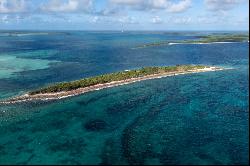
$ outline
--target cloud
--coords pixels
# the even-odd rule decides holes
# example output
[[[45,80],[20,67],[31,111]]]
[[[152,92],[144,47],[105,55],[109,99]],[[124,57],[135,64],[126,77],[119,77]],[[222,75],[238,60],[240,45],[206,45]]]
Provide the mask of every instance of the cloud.
[[[68,0],[65,2],[60,1],[62,0],[50,0],[49,2],[40,6],[41,11],[45,12],[49,12],[66,13],[83,12],[87,13],[92,11],[93,9],[93,0]]]
[[[159,24],[163,23],[162,19],[158,16],[156,16],[151,19],[151,23],[155,24]]]
[[[97,16],[92,16],[88,18],[90,19],[88,19],[90,23],[100,23],[100,22],[102,23],[109,24],[113,26],[114,24],[114,26],[119,24],[120,25],[137,24],[139,24],[140,23],[136,17],[130,16],[119,16],[121,15],[112,17],[106,16],[101,16],[103,17]]]
[[[176,3],[172,3],[167,10],[170,12],[175,12],[173,13],[182,12],[191,7],[191,0],[184,0],[180,2],[175,4]]]
[[[100,2],[93,0],[54,0],[42,1],[36,2],[36,0],[0,0],[0,13],[8,14],[13,13],[24,13],[35,14],[46,13],[44,14],[51,13],[82,13],[94,15],[105,15],[103,16],[111,15],[115,15],[120,13],[129,12],[129,10],[146,11],[154,11],[163,10],[174,13],[178,12],[182,12],[188,9],[191,5],[191,0],[177,0],[179,1],[173,0],[107,0],[107,3],[96,11],[97,6],[95,5]]]
[[[192,18],[190,17],[171,17],[169,21],[170,22],[176,24],[188,24],[192,22]]]
[[[207,14],[203,14],[196,16],[193,20],[194,22],[198,24],[204,24],[217,25],[221,25],[230,24],[232,25],[236,23],[240,20],[244,20],[243,19],[237,16],[229,15],[228,14],[222,15],[216,15],[216,14],[211,16],[209,13],[205,13]]]
[[[12,14],[1,14],[0,17],[0,23],[8,24],[9,23],[19,23],[20,21],[26,19],[24,18],[28,18],[23,16],[24,15]]]
[[[145,1],[143,0],[110,0],[109,2],[112,4],[126,5],[130,6],[139,5],[143,3]]]
[[[153,9],[162,9],[166,7],[167,1],[168,0],[109,0],[109,3],[114,5],[127,6],[132,7],[134,9],[144,10]]]
[[[215,11],[225,11],[230,10],[237,6],[238,5],[243,2],[246,2],[243,0],[206,0],[204,1],[206,6],[208,10]]]
[[[152,0],[148,1],[148,8],[157,9],[166,9],[168,7],[169,3],[167,0]]]
[[[109,0],[109,2],[110,4],[118,6],[122,8],[129,8],[135,10],[139,10],[143,11],[148,10],[154,11],[159,10],[165,10],[169,12],[175,13],[176,12],[183,12],[187,10],[187,9],[191,7],[191,0],[180,0],[176,2],[177,1],[163,0]]]
[[[1,16],[0,17],[0,22],[5,24],[9,23],[9,20],[8,15],[3,15]]]
[[[25,12],[27,8],[27,4],[26,2],[28,1],[22,0],[0,0],[0,13],[18,13]]]
[[[95,15],[104,16],[113,16],[118,14],[121,13],[120,9],[111,5],[111,7],[109,4],[109,6],[102,9],[98,11],[95,11],[94,15],[95,13]]]
[[[100,19],[98,16],[93,16],[95,17],[91,17],[89,20],[89,22],[94,23],[96,23],[101,20]]]
[[[118,22],[119,22],[123,24],[138,24],[139,23],[136,19],[135,17],[125,16],[120,18],[119,17]]]

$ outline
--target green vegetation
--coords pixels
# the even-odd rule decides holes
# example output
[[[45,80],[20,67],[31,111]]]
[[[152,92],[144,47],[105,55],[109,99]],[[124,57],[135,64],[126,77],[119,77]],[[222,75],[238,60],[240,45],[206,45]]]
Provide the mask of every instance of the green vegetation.
[[[137,49],[149,47],[160,46],[167,45],[170,43],[167,41],[164,41],[160,42],[156,42],[142,45],[141,46],[137,46],[137,47],[131,49]]]
[[[201,39],[199,40],[187,40],[183,42],[185,43],[203,43],[220,42],[245,42],[249,40],[249,35],[247,34],[229,34],[225,35],[213,35],[201,36]]]
[[[141,77],[150,75],[155,74],[162,74],[170,72],[178,72],[197,69],[202,69],[206,67],[207,66],[197,65],[175,65],[177,66],[157,67],[146,67],[139,69],[135,70],[125,71],[108,74],[92,77],[70,82],[57,83],[57,84],[46,87],[29,93],[31,95],[57,92],[75,90],[75,89],[87,87],[99,84],[108,83],[114,81],[119,81],[128,79]]]
[[[221,42],[245,42],[249,41],[249,34],[220,34],[218,35],[214,35],[200,36],[196,36],[200,38],[199,39],[191,40],[184,40],[168,41],[164,41],[151,43],[138,46],[131,49],[138,49],[142,48],[153,47],[167,45],[171,42],[172,43],[189,44],[194,43],[192,44],[199,43],[204,43]]]

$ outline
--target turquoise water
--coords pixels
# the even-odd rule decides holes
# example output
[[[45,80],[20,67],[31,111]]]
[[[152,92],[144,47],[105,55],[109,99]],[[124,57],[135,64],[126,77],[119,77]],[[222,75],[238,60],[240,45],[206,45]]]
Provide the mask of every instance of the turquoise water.
[[[7,98],[54,82],[67,81],[100,74],[152,65],[205,64],[233,67],[233,70],[228,70],[177,76],[145,81],[88,93],[83,95],[54,102],[37,102],[0,106],[0,164],[141,164],[249,164],[249,142],[249,101],[249,71],[249,43],[198,45],[181,45],[154,47],[134,50],[130,49],[135,46],[153,41],[191,39],[196,38],[197,34],[181,33],[175,34],[169,33],[129,32],[125,33],[109,32],[68,32],[64,34],[17,36],[0,36],[0,59],[12,58],[13,63],[6,63],[0,70],[4,74],[0,79],[0,98]],[[14,68],[12,72],[8,72],[7,68]]]

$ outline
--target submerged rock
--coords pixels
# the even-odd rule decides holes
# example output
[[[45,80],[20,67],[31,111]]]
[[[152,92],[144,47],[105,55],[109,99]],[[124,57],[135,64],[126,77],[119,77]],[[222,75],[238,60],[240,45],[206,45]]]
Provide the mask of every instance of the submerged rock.
[[[105,121],[101,120],[97,120],[99,119],[95,120],[92,120],[84,124],[84,128],[89,131],[99,131],[103,130],[107,128],[107,123]]]

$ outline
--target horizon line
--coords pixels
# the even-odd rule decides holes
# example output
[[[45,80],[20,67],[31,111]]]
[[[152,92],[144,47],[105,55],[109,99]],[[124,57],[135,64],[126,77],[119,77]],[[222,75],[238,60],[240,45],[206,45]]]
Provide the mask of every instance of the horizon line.
[[[152,32],[150,31],[157,32],[166,32],[170,31],[172,32],[176,31],[180,32],[181,31],[185,32],[189,31],[193,32],[197,31],[195,32],[207,31],[226,32],[235,32],[244,31],[249,32],[249,28],[248,30],[214,30],[216,29],[212,30],[123,30],[125,29],[121,30],[110,30],[112,29],[108,30],[91,30],[85,29],[87,30],[68,29],[0,29],[0,31],[105,31],[103,32],[107,31],[107,32],[111,31],[116,32],[122,32],[120,31],[125,32]]]

